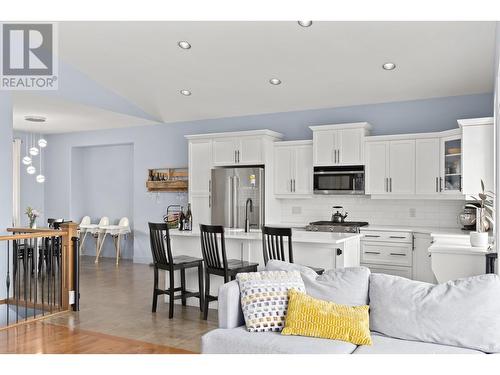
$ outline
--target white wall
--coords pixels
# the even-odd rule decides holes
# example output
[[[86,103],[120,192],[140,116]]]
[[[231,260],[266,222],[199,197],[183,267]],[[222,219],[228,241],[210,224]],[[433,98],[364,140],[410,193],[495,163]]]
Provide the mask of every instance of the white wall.
[[[444,200],[395,200],[385,199],[381,200],[371,199],[367,196],[352,197],[348,196],[339,196],[323,197],[319,196],[309,199],[284,199],[282,204],[281,214],[283,223],[303,225],[313,221],[330,220],[333,211],[332,206],[343,206],[345,211],[349,212],[348,221],[366,221],[371,224],[386,225],[429,226],[444,228],[459,228],[457,217],[463,206],[464,201]]]

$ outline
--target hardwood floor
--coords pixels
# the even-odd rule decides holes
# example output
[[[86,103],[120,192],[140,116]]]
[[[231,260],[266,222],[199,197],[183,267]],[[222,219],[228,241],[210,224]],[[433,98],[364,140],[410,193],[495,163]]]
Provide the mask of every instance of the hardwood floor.
[[[9,354],[114,354],[190,354],[191,352],[185,350],[114,336],[101,333],[56,325],[42,321],[38,321],[0,331],[0,353]]]
[[[117,268],[114,259],[101,258],[100,263],[95,265],[93,257],[82,257],[81,266],[81,287],[80,312],[65,313],[43,320],[43,323],[31,324],[25,328],[10,329],[0,334],[0,352],[9,353],[16,352],[16,346],[28,352],[37,352],[38,348],[48,348],[45,335],[54,339],[64,336],[63,344],[50,346],[51,353],[77,353],[81,350],[86,353],[126,353],[137,352],[144,353],[186,351],[195,353],[200,351],[200,339],[203,334],[217,327],[217,310],[210,310],[208,321],[203,321],[201,311],[195,307],[176,305],[173,319],[168,319],[168,306],[159,298],[157,313],[153,314],[151,310],[153,279],[153,269],[146,264],[135,264],[129,261],[121,261]],[[35,335],[34,339],[38,344],[28,345],[31,334]],[[3,345],[4,338],[8,338],[8,346]],[[163,274],[160,279],[160,286],[164,283]]]

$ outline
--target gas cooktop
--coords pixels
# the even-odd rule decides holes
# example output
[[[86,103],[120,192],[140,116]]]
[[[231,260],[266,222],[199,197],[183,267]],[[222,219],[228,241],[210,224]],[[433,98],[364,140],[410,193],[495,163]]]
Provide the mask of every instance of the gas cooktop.
[[[321,221],[313,222],[306,226],[306,231],[334,232],[345,233],[359,233],[359,228],[368,225],[368,222],[343,222]]]

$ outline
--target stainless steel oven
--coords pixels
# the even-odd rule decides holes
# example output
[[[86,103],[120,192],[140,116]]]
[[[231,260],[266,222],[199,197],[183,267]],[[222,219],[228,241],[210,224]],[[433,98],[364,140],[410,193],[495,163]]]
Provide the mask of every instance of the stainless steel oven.
[[[314,167],[314,194],[364,194],[365,190],[365,175],[364,166],[360,165],[354,166],[343,166],[321,167]]]

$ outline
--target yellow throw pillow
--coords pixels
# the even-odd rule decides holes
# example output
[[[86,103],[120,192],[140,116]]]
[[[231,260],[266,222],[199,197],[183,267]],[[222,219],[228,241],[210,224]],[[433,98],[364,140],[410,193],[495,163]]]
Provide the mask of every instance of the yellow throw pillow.
[[[342,305],[322,300],[316,299],[291,288],[288,292],[289,301],[284,330],[282,330],[282,335],[293,335],[315,337],[345,341],[358,345],[372,345],[369,327],[369,306],[354,306]]]

